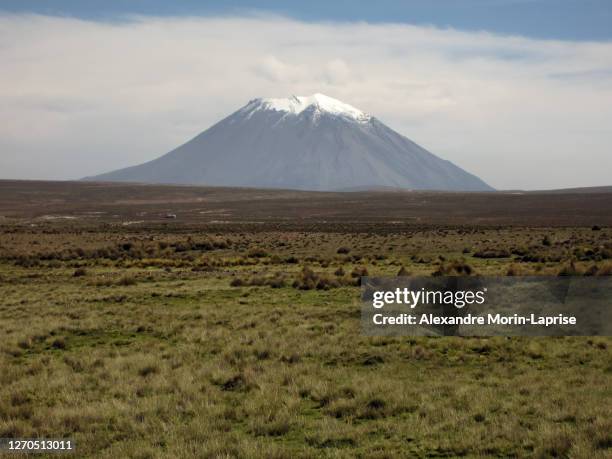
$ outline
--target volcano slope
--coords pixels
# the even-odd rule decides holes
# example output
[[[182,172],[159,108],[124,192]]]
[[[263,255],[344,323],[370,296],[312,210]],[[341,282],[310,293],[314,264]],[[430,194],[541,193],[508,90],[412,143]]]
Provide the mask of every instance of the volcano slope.
[[[480,179],[450,162],[435,155],[388,127],[379,120],[345,103],[321,94],[309,96],[278,99],[255,99],[187,142],[164,155],[149,162],[96,176],[89,180],[106,181],[211,185],[331,191],[335,190],[384,188],[472,191],[492,191],[491,187]]]

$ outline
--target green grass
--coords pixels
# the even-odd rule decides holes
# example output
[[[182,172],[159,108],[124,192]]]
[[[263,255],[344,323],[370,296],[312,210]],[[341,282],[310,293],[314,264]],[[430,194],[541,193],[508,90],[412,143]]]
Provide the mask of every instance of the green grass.
[[[0,437],[74,437],[79,457],[481,457],[611,457],[612,340],[608,338],[394,338],[361,336],[358,287],[345,286],[325,290],[259,286],[230,287],[233,277],[271,276],[280,271],[290,282],[306,265],[322,275],[332,276],[340,265],[347,274],[356,266],[365,266],[372,275],[395,275],[402,265],[412,273],[428,275],[446,262],[462,259],[480,273],[503,274],[512,263],[525,272],[556,272],[572,258],[580,270],[607,260],[575,259],[574,246],[600,247],[610,242],[610,233],[593,235],[589,229],[527,230],[516,229],[463,234],[435,232],[403,235],[257,233],[224,235],[230,242],[229,247],[178,252],[165,249],[149,256],[123,254],[115,259],[86,255],[40,257],[40,248],[52,255],[77,246],[91,250],[131,240],[146,247],[148,234],[12,234],[2,242],[0,269]],[[496,245],[509,249],[540,241],[548,233],[553,244],[532,249],[558,261],[522,262],[515,257],[486,259],[471,257],[477,247]],[[154,234],[154,238],[185,241],[188,236]],[[35,266],[22,267],[18,256],[39,260]],[[262,249],[267,256],[247,257],[250,246]],[[297,257],[300,263],[284,263],[289,254]],[[85,267],[85,275],[73,277],[78,266]],[[348,254],[336,253],[343,246],[351,248]],[[554,242],[571,239],[570,245]]]

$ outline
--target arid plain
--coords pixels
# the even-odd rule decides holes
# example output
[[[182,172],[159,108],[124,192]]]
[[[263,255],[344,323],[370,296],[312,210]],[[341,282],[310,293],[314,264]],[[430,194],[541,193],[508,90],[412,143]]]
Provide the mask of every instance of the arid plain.
[[[358,278],[363,275],[610,275],[612,271],[612,188],[537,192],[449,193],[388,191],[331,193],[66,182],[0,181],[0,437],[73,437],[79,457],[564,457],[603,458],[612,455],[612,339],[604,337],[527,338],[372,338],[360,334]]]

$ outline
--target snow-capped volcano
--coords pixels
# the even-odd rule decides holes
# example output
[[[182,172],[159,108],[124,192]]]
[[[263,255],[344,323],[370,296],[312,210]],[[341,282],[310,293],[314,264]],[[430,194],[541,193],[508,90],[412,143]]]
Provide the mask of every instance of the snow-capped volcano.
[[[258,110],[272,110],[286,113],[290,115],[297,115],[307,110],[311,110],[313,114],[320,114],[325,113],[350,119],[361,122],[365,122],[369,121],[371,117],[367,114],[356,108],[350,105],[322,94],[318,93],[311,96],[293,96],[286,98],[254,99],[242,109],[250,113],[254,113]]]
[[[253,99],[245,106],[186,143],[159,158],[143,164],[88,178],[90,180],[212,185],[315,190],[339,190],[373,188],[392,188],[479,191],[491,189],[486,183],[448,161],[439,158],[386,126],[374,117],[350,105],[322,94],[308,96],[293,96],[286,98]]]

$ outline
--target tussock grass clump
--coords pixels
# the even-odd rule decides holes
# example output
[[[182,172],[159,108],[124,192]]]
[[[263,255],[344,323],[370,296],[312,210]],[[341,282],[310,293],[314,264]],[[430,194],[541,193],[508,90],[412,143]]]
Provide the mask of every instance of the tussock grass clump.
[[[146,377],[160,372],[160,369],[158,365],[153,364],[149,364],[142,367],[138,370],[138,374],[142,377]]]
[[[535,254],[526,254],[519,258],[519,261],[525,263],[544,263],[548,261],[548,257],[543,255]]]
[[[564,265],[558,270],[557,274],[560,276],[608,276],[612,275],[612,264],[608,263],[604,264],[600,266],[596,264],[591,265],[587,268],[583,266],[578,265],[572,260]]]
[[[353,278],[367,277],[369,274],[367,268],[364,266],[355,266],[349,275]]]
[[[507,250],[493,249],[484,249],[486,250],[481,250],[474,253],[472,257],[477,258],[490,259],[495,258],[508,258],[512,255]]]
[[[248,374],[244,372],[234,374],[224,377],[219,377],[213,380],[214,384],[216,384],[222,391],[231,392],[248,392],[257,387],[257,385],[254,381],[252,377]]]
[[[612,274],[612,263],[607,263],[597,269],[597,274],[595,275],[602,276],[611,276]]]
[[[572,438],[566,433],[562,431],[552,433],[543,438],[541,444],[535,453],[535,457],[539,459],[550,458],[564,458],[569,457],[570,450],[572,449],[573,443]]]
[[[257,286],[268,286],[274,288],[280,288],[285,287],[286,283],[285,276],[281,273],[277,273],[272,276],[266,276],[256,275],[247,280],[239,277],[234,277],[230,283],[230,287]]]
[[[444,263],[440,263],[438,267],[431,275],[435,277],[440,276],[469,276],[475,274],[475,272],[471,265],[468,264],[464,261],[456,260],[450,262]]]
[[[431,258],[425,256],[413,255],[411,257],[411,261],[418,264],[429,264],[432,262]]]
[[[248,251],[247,256],[251,258],[264,258],[269,256],[268,252],[261,248],[253,248]]]
[[[397,275],[398,277],[409,276],[411,275],[410,271],[409,271],[403,266],[402,265],[400,269],[397,273]]]
[[[415,411],[417,407],[414,400],[410,400],[407,396],[394,389],[385,387],[373,387],[370,385],[358,393],[337,391],[330,392],[320,399],[325,414],[333,418],[345,420],[349,421],[353,419],[363,421],[383,419]]]
[[[333,277],[323,273],[317,273],[307,266],[304,266],[293,282],[291,287],[301,290],[311,290],[315,289],[320,290],[327,290],[347,286],[354,286],[359,285],[359,277],[355,280],[342,276],[337,269]]]
[[[320,276],[316,284],[316,289],[321,290],[327,290],[331,288],[337,288],[343,285],[342,284],[338,279],[339,278],[332,278],[325,276]]]

